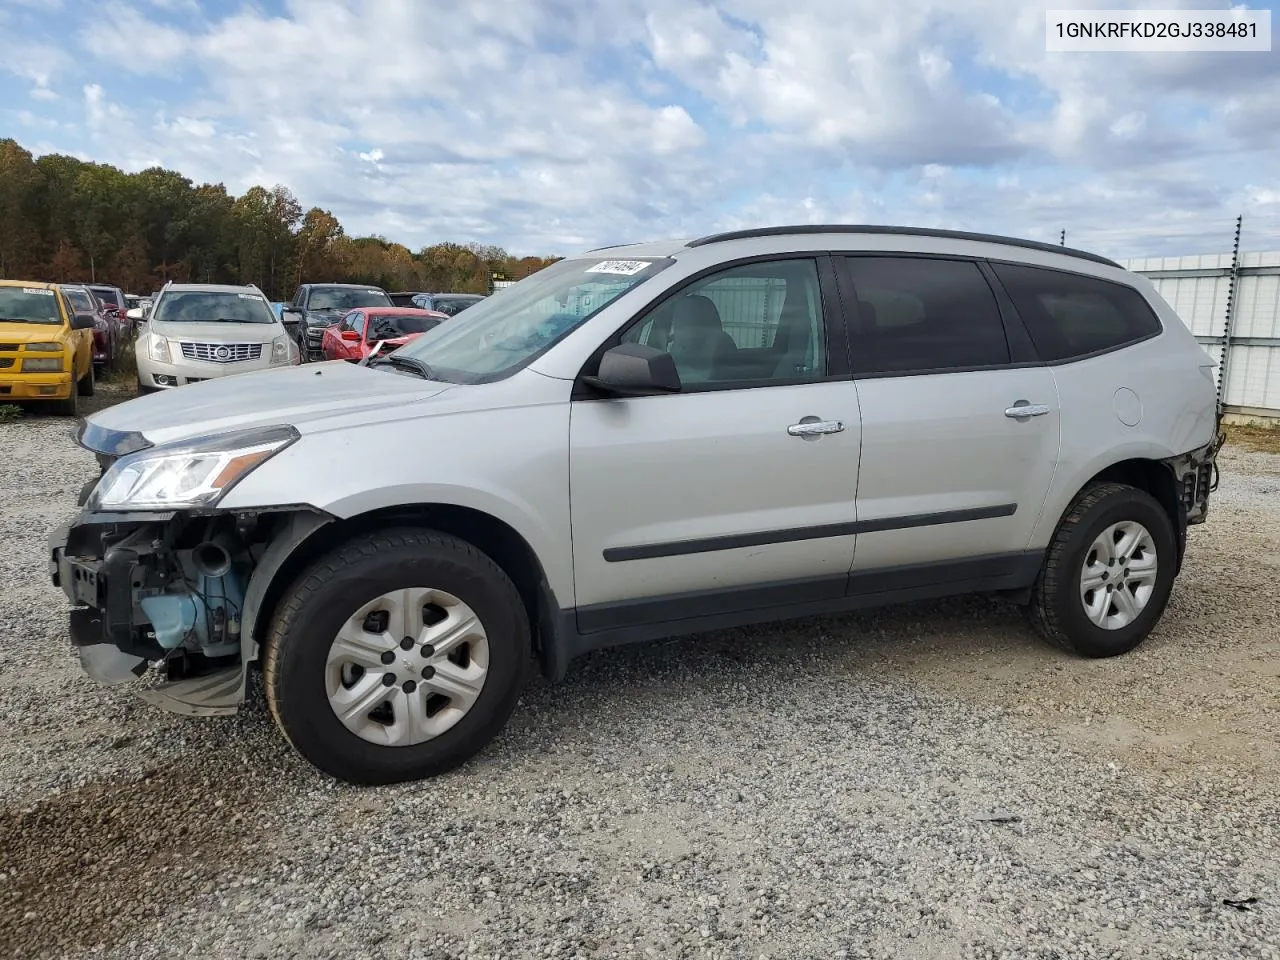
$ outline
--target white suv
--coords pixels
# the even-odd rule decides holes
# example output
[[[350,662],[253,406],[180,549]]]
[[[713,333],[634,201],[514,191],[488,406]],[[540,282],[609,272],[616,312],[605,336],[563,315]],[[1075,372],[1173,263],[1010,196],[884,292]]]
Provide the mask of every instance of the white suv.
[[[1086,657],[1117,656],[1142,642],[1164,609],[1182,561],[1188,524],[1204,522],[1221,435],[1212,361],[1148,281],[1090,253],[1000,237],[898,228],[833,226],[765,229],[599,250],[561,261],[496,294],[388,356],[362,365],[331,362],[205,386],[199,406],[170,395],[141,398],[88,417],[78,440],[100,457],[104,475],[84,490],[81,514],[50,537],[53,576],[72,600],[71,637],[88,672],[108,684],[151,674],[140,695],[167,708],[194,714],[234,713],[243,699],[248,665],[262,661],[270,709],[293,745],[320,768],[350,782],[385,782],[432,775],[466,760],[502,730],[533,661],[557,680],[574,657],[596,648],[712,629],[974,591],[998,592],[1025,606],[1041,635]]]
[[[149,310],[140,307],[129,310],[126,315],[137,323],[146,320],[134,345],[140,394],[230,375],[299,363],[299,352],[263,292],[255,286],[167,283]]]

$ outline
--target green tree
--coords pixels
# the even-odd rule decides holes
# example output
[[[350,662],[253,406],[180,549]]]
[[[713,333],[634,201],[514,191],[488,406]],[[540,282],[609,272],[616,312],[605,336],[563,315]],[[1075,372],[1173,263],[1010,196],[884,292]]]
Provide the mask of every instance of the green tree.
[[[0,139],[0,278],[18,278],[38,275],[41,239],[37,205],[44,177],[31,154],[12,139]]]

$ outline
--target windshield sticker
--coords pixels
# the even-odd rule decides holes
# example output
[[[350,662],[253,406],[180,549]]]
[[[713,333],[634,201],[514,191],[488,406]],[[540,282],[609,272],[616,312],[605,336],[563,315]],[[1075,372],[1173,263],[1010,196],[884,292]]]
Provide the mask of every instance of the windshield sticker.
[[[53,296],[53,291],[48,289],[28,288],[23,288],[22,293],[32,295]]]
[[[260,301],[262,298],[256,295],[242,294],[238,294],[237,296],[242,299]]]
[[[381,291],[372,290],[368,290],[367,293],[372,296],[377,296],[381,295]]]
[[[584,273],[604,273],[627,276],[633,276],[650,266],[650,262],[641,260],[605,260],[586,269]]]

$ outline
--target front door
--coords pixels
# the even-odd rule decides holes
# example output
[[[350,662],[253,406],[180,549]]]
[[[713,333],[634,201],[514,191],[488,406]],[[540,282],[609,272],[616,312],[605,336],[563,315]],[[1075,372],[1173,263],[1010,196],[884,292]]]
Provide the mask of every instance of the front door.
[[[683,386],[679,394],[621,399],[574,400],[570,420],[571,517],[578,626],[582,632],[843,596],[854,549],[855,496],[860,448],[858,397],[848,374],[847,355],[829,259],[806,257],[743,264],[694,280],[634,321],[622,338],[668,350],[675,360]]]
[[[861,573],[897,569],[903,586],[947,579],[968,580],[1015,569],[1014,556],[1026,549],[1048,493],[1058,458],[1060,420],[1056,381],[1050,369],[1027,361],[1018,338],[1009,336],[992,288],[978,263],[961,259],[891,256],[851,256],[844,259],[841,276],[850,316],[850,349],[863,419],[863,444],[857,504],[860,527],[851,588],[857,592]]]

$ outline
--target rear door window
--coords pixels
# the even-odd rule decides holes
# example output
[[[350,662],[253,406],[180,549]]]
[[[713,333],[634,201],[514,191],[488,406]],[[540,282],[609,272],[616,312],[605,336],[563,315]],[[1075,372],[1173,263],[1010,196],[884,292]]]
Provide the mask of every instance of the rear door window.
[[[851,358],[856,375],[881,375],[997,366],[1010,362],[1010,353],[1004,327],[995,296],[977,264],[971,261],[890,256],[849,256],[844,259],[847,277],[852,283],[852,303],[846,301],[851,337]]]

